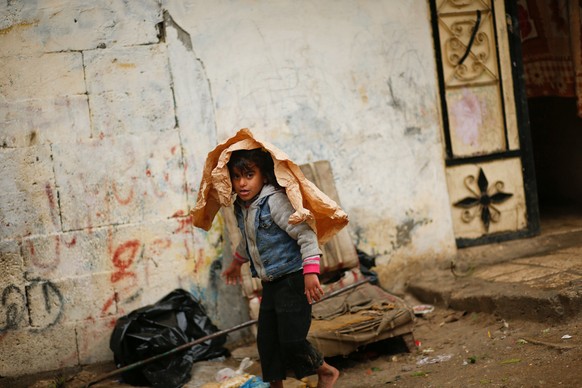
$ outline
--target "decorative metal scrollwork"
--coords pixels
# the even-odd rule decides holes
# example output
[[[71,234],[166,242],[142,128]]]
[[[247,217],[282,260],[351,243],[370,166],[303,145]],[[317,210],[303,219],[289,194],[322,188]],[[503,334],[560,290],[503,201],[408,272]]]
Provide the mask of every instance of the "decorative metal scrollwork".
[[[500,204],[512,197],[512,193],[503,192],[504,184],[502,181],[497,181],[490,188],[488,180],[484,173],[482,168],[480,168],[479,175],[477,179],[472,174],[464,178],[464,185],[473,196],[466,197],[454,203],[454,207],[459,207],[464,209],[461,216],[462,220],[467,223],[471,222],[479,213],[481,220],[487,232],[489,231],[490,222],[498,222],[502,213],[495,205]],[[476,181],[479,192],[473,189]]]
[[[449,0],[450,3],[454,6],[458,8],[462,8],[470,5],[475,1],[471,0]]]
[[[493,71],[488,71],[487,64],[491,55],[491,48],[488,35],[484,32],[479,30],[482,18],[481,11],[476,11],[476,20],[470,19],[454,22],[449,27],[449,32],[451,36],[446,40],[444,45],[445,51],[444,55],[450,67],[454,69],[455,78],[461,81],[466,82],[472,81],[482,77],[485,72],[494,73]],[[466,61],[469,57],[471,61]]]

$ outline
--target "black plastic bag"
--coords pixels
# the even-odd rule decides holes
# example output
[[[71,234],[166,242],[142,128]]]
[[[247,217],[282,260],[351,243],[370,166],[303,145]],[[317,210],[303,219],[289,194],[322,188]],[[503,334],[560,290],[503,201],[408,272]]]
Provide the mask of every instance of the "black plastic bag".
[[[184,290],[176,289],[156,303],[136,310],[118,320],[110,339],[110,348],[113,352],[116,366],[120,368],[149,358],[219,331],[207,316],[203,307],[191,294]],[[226,341],[226,336],[220,336],[203,342],[183,351],[169,355],[122,373],[123,380],[132,385],[160,387],[181,387],[190,380],[192,366],[194,362],[228,355],[228,350],[222,347]]]
[[[379,282],[377,273],[371,269],[376,266],[375,260],[377,255],[372,256],[358,249],[356,249],[360,265],[360,271],[365,277],[369,279],[370,283],[377,286]]]

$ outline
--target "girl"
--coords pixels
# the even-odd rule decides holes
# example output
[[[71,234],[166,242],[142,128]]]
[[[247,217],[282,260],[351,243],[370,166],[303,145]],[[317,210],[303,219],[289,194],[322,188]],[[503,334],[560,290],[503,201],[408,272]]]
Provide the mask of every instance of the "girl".
[[[274,174],[273,161],[269,153],[260,149],[234,151],[227,165],[233,189],[237,196],[234,207],[237,223],[242,235],[242,239],[229,266],[223,273],[227,284],[241,283],[241,265],[249,260],[252,275],[261,279],[263,288],[258,323],[257,342],[264,381],[269,381],[273,388],[282,388],[287,369],[292,369],[298,379],[316,373],[318,377],[318,387],[332,387],[339,376],[339,371],[325,362],[322,355],[306,340],[311,321],[311,305],[322,297],[323,291],[318,278],[321,253],[315,233],[306,223],[292,225],[287,221],[294,210],[283,189],[278,185]]]

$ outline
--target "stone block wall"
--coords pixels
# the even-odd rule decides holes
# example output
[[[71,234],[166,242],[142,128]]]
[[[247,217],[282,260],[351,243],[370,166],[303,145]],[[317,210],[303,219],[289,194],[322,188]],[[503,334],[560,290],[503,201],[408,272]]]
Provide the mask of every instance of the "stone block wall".
[[[185,288],[200,297],[217,327],[229,328],[249,318],[239,289],[225,286],[218,277],[224,258],[230,257],[220,216],[209,233],[193,228],[186,214],[194,203],[207,151],[245,126],[257,135],[282,149],[298,164],[326,160],[331,163],[340,200],[349,216],[353,242],[365,252],[378,255],[377,272],[384,287],[401,292],[409,273],[448,259],[456,252],[443,159],[435,61],[427,0],[394,0],[381,2],[311,1],[298,8],[295,1],[255,2],[224,0],[63,1],[51,0],[11,0],[0,4],[0,378],[111,359],[107,341],[118,317],[161,298],[176,287]]]
[[[235,291],[226,291],[221,298],[215,280],[222,252],[220,221],[210,233],[194,229],[186,216],[194,202],[206,152],[217,142],[208,83],[201,65],[192,52],[188,36],[164,14],[159,1],[124,2],[107,0],[65,2],[45,0],[4,2],[0,9],[0,217],[0,377],[14,376],[113,359],[108,341],[117,318],[135,309],[154,302],[176,288],[185,288],[203,300],[209,313],[219,327],[231,326],[246,318],[244,309],[220,315],[219,302],[239,297]]]

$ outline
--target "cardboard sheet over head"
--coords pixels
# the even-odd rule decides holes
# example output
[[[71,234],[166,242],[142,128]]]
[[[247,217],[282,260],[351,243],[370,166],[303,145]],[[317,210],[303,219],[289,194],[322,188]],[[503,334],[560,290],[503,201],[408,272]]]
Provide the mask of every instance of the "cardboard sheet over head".
[[[321,191],[310,181],[306,179],[300,168],[282,151],[271,144],[256,138],[249,129],[243,128],[232,137],[220,144],[208,154],[205,164],[195,207],[191,212],[192,220],[194,225],[205,230],[209,230],[216,214],[222,206],[231,206],[233,202],[232,186],[227,165],[232,152],[239,150],[248,150],[261,148],[269,153],[273,159],[275,176],[279,185],[284,188],[289,199],[295,211],[289,218],[289,223],[294,224],[302,222],[307,222],[317,235],[319,242],[323,244],[344,227],[348,222],[348,217],[338,204]]]

